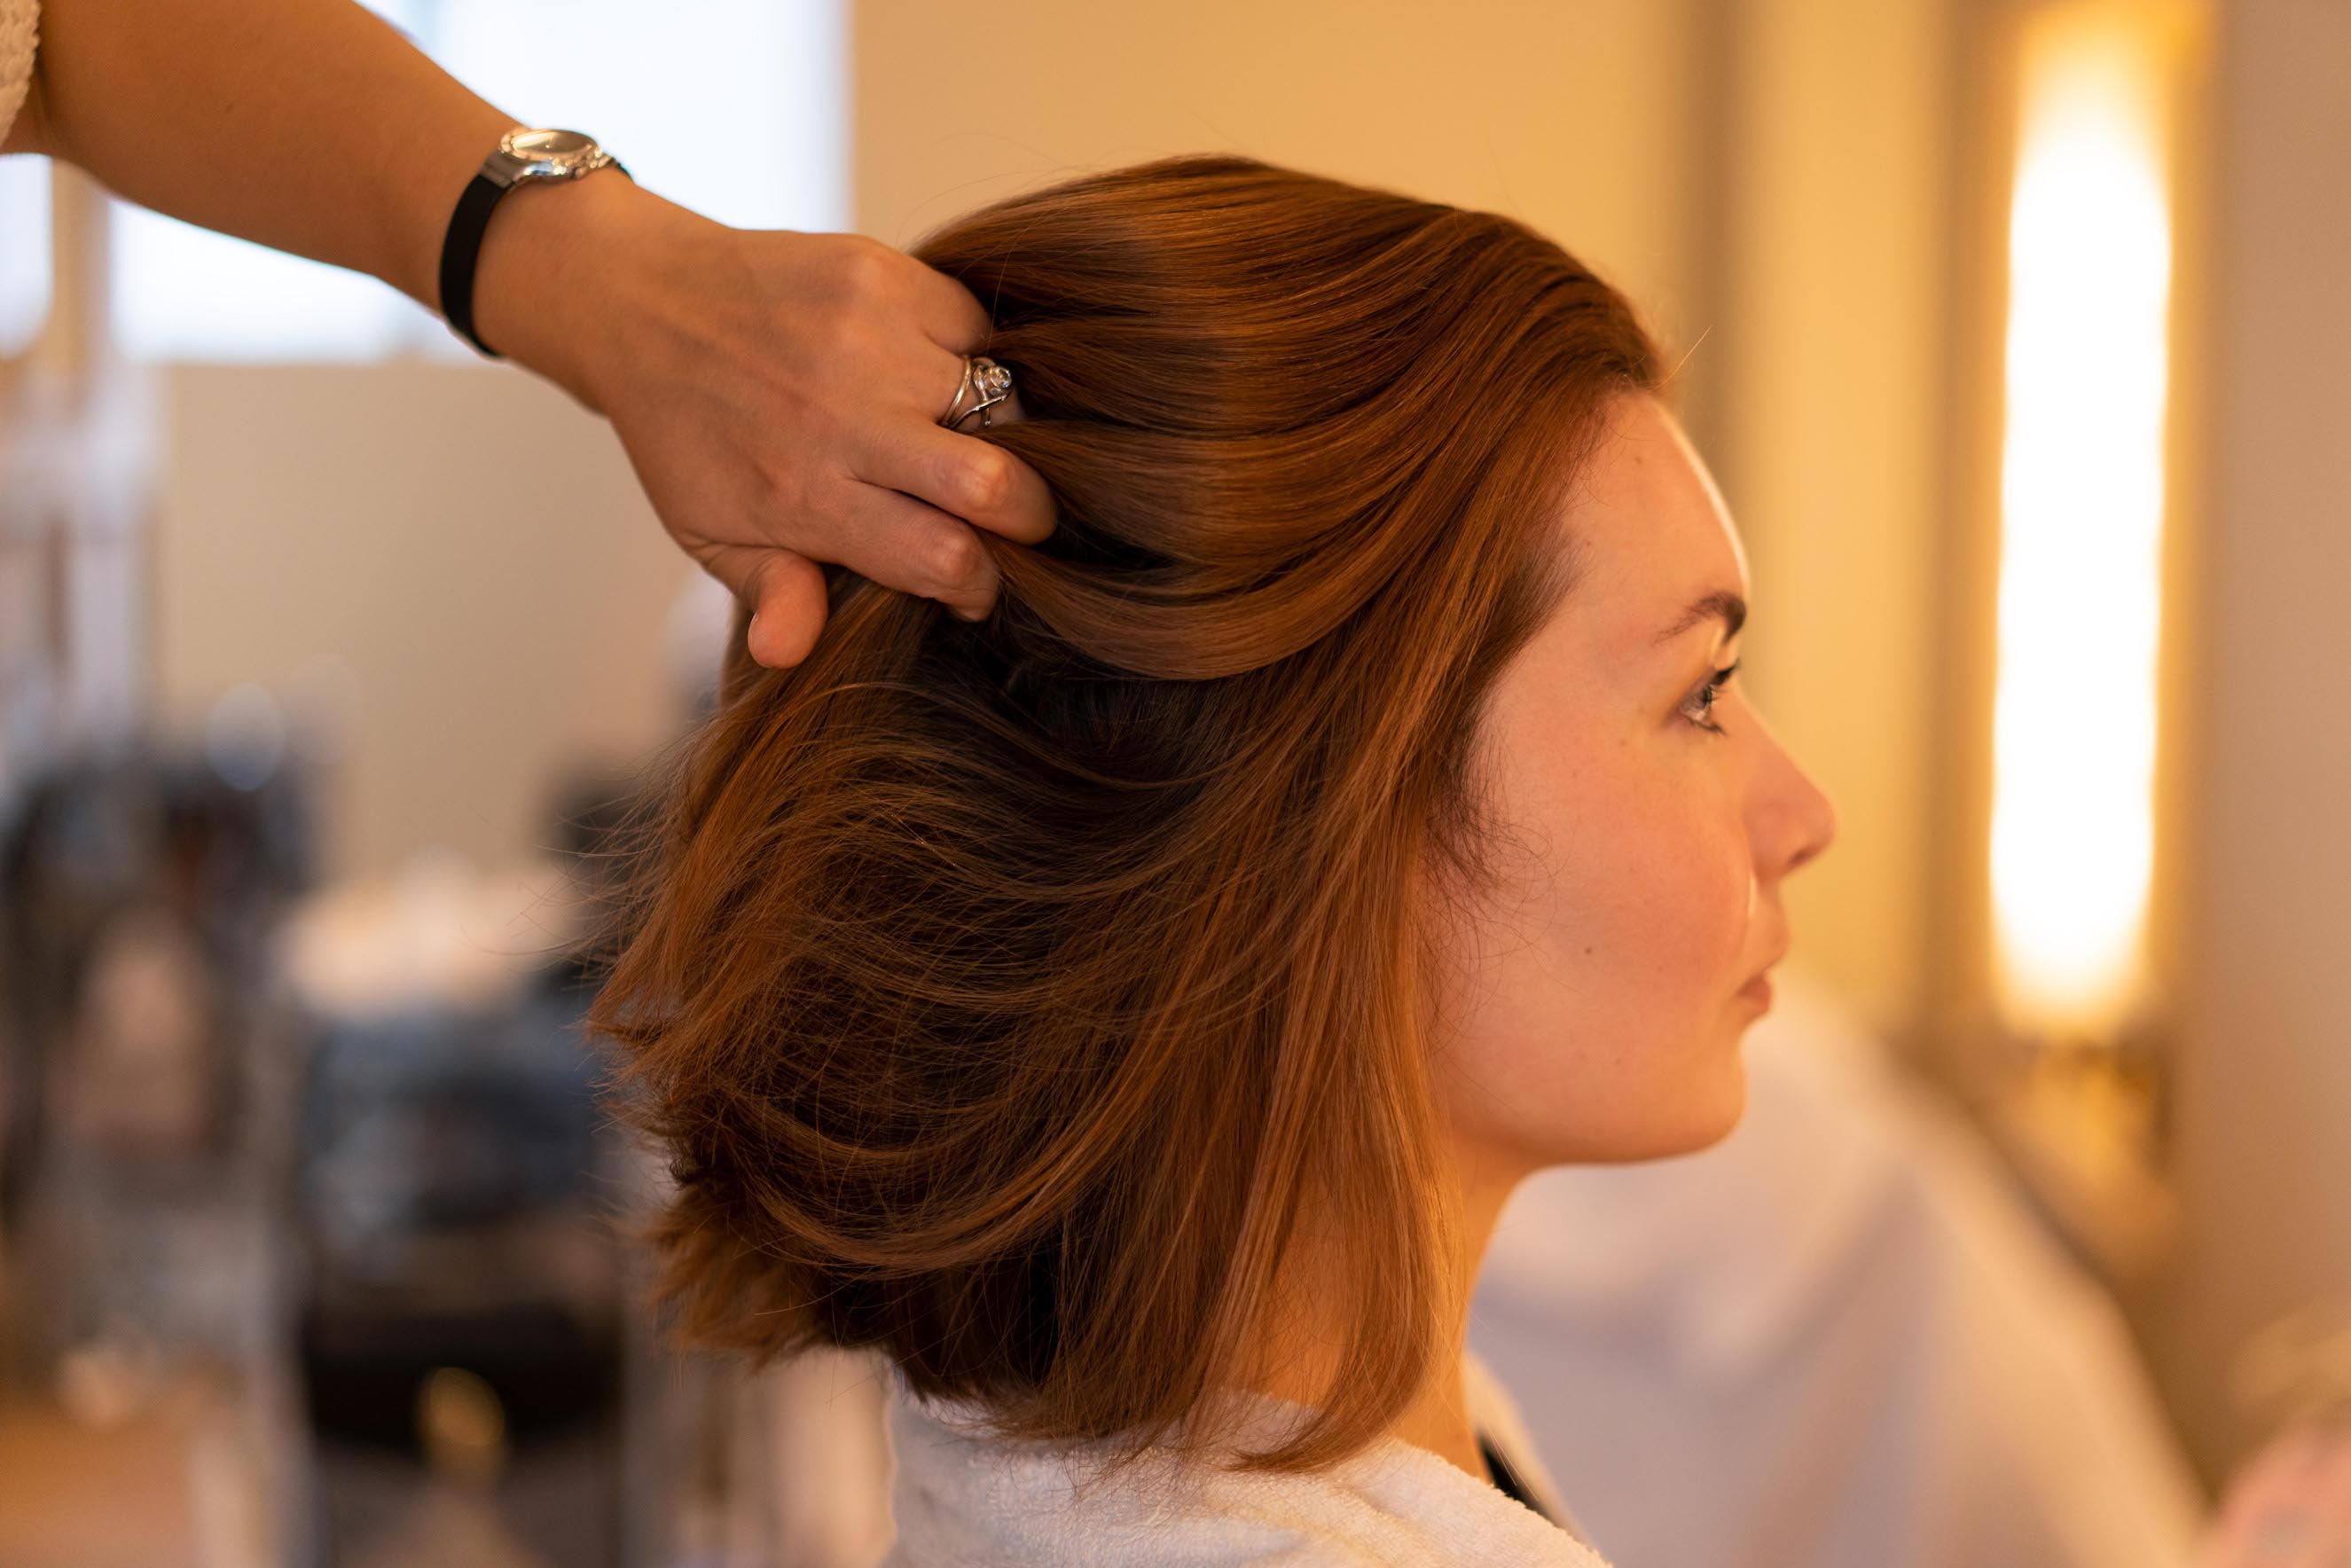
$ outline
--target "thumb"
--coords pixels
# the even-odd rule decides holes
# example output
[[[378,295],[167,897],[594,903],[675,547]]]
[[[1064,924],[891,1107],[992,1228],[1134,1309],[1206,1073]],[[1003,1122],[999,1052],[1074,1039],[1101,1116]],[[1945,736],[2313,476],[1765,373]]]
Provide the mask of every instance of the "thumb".
[[[747,650],[757,664],[772,668],[791,668],[808,658],[824,625],[827,609],[826,582],[820,567],[806,558],[781,547],[712,544],[696,553],[701,565],[753,611],[746,635]]]
[[[828,601],[825,579],[820,568],[806,558],[780,549],[760,551],[767,559],[760,564],[747,598],[755,607],[747,634],[747,648],[756,662],[772,668],[793,668],[810,656],[827,620]]]

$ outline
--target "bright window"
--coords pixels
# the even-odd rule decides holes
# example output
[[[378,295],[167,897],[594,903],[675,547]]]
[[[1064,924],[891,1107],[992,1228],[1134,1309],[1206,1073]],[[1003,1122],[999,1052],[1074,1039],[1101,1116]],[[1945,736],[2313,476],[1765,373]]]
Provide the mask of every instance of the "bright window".
[[[538,0],[368,0],[474,91],[531,124],[580,129],[600,139],[645,187],[736,227],[832,230],[847,226],[847,43],[841,0],[569,0],[557,26]],[[475,357],[434,314],[375,278],[265,249],[120,203],[114,211],[114,325],[124,352],[136,359],[214,361],[357,361],[414,353],[464,360]]]

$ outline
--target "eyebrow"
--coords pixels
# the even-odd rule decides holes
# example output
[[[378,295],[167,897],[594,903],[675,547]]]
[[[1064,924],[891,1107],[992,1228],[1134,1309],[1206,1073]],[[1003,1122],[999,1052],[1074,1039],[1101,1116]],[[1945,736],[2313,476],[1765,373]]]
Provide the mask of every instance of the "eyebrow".
[[[1694,601],[1656,636],[1656,643],[1661,645],[1671,642],[1708,620],[1719,618],[1725,623],[1725,639],[1738,635],[1748,616],[1748,603],[1739,593],[1725,590],[1717,590],[1704,594]]]

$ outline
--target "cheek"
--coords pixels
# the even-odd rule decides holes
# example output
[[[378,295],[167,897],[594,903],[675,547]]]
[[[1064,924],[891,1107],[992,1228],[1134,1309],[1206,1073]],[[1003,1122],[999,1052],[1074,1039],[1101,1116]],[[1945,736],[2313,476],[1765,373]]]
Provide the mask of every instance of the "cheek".
[[[1754,1013],[1734,997],[1742,981],[1753,875],[1738,818],[1698,771],[1626,770],[1616,775],[1587,769],[1555,789],[1524,788],[1511,803],[1521,845],[1505,860],[1506,883],[1454,945],[1463,966],[1447,998],[1451,1009],[1438,1078],[1458,1135],[1531,1165],[1653,1157],[1701,1146],[1726,1134],[1744,1102],[1738,1040]]]
[[[1552,838],[1554,852],[1538,870],[1539,881],[1525,907],[1539,917],[1526,937],[1541,941],[1570,989],[1597,1003],[1613,998],[1639,1002],[1651,1017],[1699,1007],[1745,977],[1731,977],[1743,952],[1753,879],[1743,835],[1727,806],[1695,792],[1677,796],[1655,789],[1625,790],[1598,811],[1582,813]]]

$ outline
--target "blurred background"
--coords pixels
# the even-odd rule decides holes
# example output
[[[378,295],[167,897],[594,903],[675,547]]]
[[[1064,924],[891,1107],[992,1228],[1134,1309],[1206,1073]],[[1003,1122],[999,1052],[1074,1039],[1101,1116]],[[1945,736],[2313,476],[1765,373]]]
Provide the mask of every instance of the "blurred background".
[[[1525,219],[1635,297],[1670,348],[1682,412],[1748,542],[1757,599],[1741,680],[1841,809],[1838,849],[1789,888],[1802,1002],[1770,1019],[1776,1052],[1819,1032],[1883,1061],[1907,1109],[1852,1103],[1857,1126],[1925,1115],[1953,1140],[1893,1138],[1867,1180],[1948,1183],[2018,1222],[1997,1246],[1949,1241],[1973,1279],[2022,1258],[2101,1314],[2091,1328],[1985,1370],[2079,1413],[2129,1458],[2080,1481],[2175,1523],[2284,1420],[2351,1394],[2351,1061],[2342,890],[2351,884],[2351,738],[2333,637],[2351,576],[2350,11],[2337,0],[1481,0],[1452,6],[1204,0],[1176,9],[1044,0],[571,0],[560,30],[525,0],[388,0],[374,6],[476,91],[529,123],[586,129],[659,192],[738,226],[861,230],[902,246],[961,209],[1071,173],[1181,151],[1228,149]],[[661,1178],[596,1113],[571,917],[640,768],[702,712],[725,632],[725,598],[664,535],[608,428],[554,388],[474,353],[388,287],[127,208],[66,166],[0,160],[0,1562],[52,1564],[869,1563],[880,1546],[871,1371],[822,1359],[756,1378],[667,1350],[631,1302],[635,1264],[616,1224]],[[1552,1462],[1604,1548],[1646,1538],[1581,1498],[1635,1494],[1565,1438]],[[1911,1494],[1881,1487],[1855,1508],[1922,1542],[1855,1561],[1938,1562]],[[1971,1299],[1921,1270],[1901,1322],[1959,1322]],[[1850,1283],[1827,1270],[1781,1281],[1789,1312],[1832,1312]],[[1932,1411],[1904,1405],[1878,1430],[1933,1467]],[[1592,1306],[1553,1291],[1534,1338],[1573,1343]],[[1756,1542],[1704,1561],[1842,1562],[1828,1550]],[[2083,1543],[1950,1562],[2116,1563]],[[1533,1417],[1561,1400],[1533,1362],[1510,1377]],[[1853,1242],[1886,1269],[1925,1222]],[[1889,1397],[1838,1385],[1832,1416]]]

